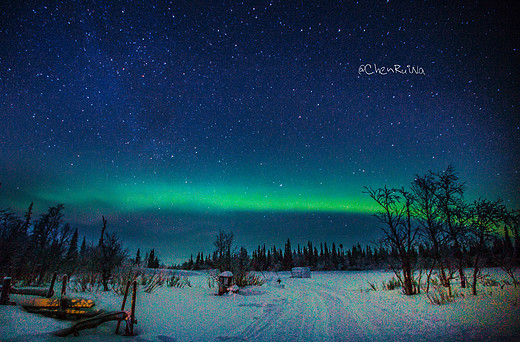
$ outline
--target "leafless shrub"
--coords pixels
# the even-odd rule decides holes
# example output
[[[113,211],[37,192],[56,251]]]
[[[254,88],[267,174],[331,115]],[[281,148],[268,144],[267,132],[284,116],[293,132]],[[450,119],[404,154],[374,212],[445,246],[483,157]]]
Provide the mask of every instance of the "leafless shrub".
[[[187,276],[183,276],[177,275],[173,273],[167,280],[165,284],[169,287],[174,287],[178,288],[191,287],[191,284],[188,277]]]
[[[453,297],[449,295],[448,291],[445,286],[439,285],[435,285],[432,292],[431,290],[427,295],[428,300],[431,304],[438,305],[443,305],[449,303],[453,301]]]
[[[126,267],[120,268],[112,278],[111,281],[111,288],[113,292],[119,295],[124,295],[126,288],[127,282],[133,283],[139,276],[141,272],[140,269],[134,266],[128,266]]]
[[[402,287],[402,284],[400,280],[393,277],[387,282],[383,282],[382,285],[383,289],[388,290],[393,290],[397,288]]]
[[[266,283],[266,280],[260,276],[255,274],[251,272],[247,272],[245,273],[234,277],[235,284],[240,287],[255,286],[261,286]]]
[[[494,287],[501,286],[501,283],[495,279],[488,276],[483,276],[482,279],[482,285],[488,287]]]
[[[154,291],[159,287],[163,286],[166,280],[166,276],[165,274],[161,272],[156,272],[158,273],[153,273],[148,279],[146,286],[145,284],[144,292],[148,293],[152,293]]]
[[[214,288],[218,287],[219,279],[218,274],[218,270],[210,270],[207,272],[207,276],[208,288]]]
[[[71,291],[76,292],[92,292],[97,285],[98,281],[98,276],[96,272],[91,272],[88,271],[84,272],[78,272],[70,281],[68,285]]]
[[[371,290],[374,291],[378,291],[378,288],[376,284],[374,283],[370,283],[370,282],[368,283],[370,287],[367,292]]]

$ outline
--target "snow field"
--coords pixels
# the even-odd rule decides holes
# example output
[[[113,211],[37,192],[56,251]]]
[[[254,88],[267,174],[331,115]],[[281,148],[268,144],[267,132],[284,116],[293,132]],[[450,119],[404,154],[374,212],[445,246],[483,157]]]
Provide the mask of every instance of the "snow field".
[[[95,329],[81,331],[79,337],[70,337],[71,341],[266,341],[416,341],[442,340],[459,341],[484,340],[495,341],[520,340],[520,291],[511,286],[499,287],[479,287],[480,294],[475,298],[468,291],[455,290],[464,293],[451,303],[440,306],[430,304],[424,294],[409,297],[402,295],[399,289],[388,291],[381,290],[375,291],[370,290],[369,282],[376,284],[381,288],[381,283],[392,278],[392,272],[371,271],[361,272],[313,272],[311,279],[291,279],[289,272],[273,273],[263,273],[268,282],[263,286],[242,289],[239,294],[215,296],[216,288],[208,288],[208,277],[203,271],[188,273],[192,288],[159,288],[153,293],[138,292],[136,310],[137,324],[136,328],[137,336],[123,337],[114,335],[115,322],[108,322]],[[68,326],[70,323],[27,313],[19,307],[1,306],[0,311],[0,341],[65,341],[51,335],[52,331]],[[98,307],[107,310],[119,310],[123,298],[112,293],[94,292],[76,295],[92,298]],[[499,270],[491,270],[495,279],[507,279]],[[12,296],[12,301],[21,302],[25,296]],[[279,276],[282,281],[283,288],[276,281]]]

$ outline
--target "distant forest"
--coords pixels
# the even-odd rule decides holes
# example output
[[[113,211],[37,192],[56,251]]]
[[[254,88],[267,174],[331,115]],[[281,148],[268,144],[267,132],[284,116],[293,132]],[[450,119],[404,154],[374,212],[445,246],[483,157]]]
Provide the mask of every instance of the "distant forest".
[[[376,247],[368,245],[364,246],[357,244],[346,250],[342,244],[333,244],[322,243],[315,245],[310,241],[304,246],[298,245],[293,249],[289,238],[283,248],[258,246],[250,255],[245,248],[241,248],[243,259],[246,255],[253,271],[289,271],[293,267],[307,266],[315,271],[364,270],[386,269],[391,270],[390,262],[395,259],[398,253],[396,249],[389,249],[382,246]],[[510,236],[501,237],[497,236],[490,245],[486,246],[482,263],[486,267],[500,267],[502,263],[500,258],[507,246],[514,245]],[[187,270],[199,270],[217,268],[220,264],[218,254],[214,252],[205,256],[203,252],[199,252],[196,256],[178,265],[168,266],[171,268]],[[411,252],[411,257],[417,264],[417,268],[428,268],[434,252],[431,247],[421,244]],[[474,249],[464,250],[466,267],[471,267],[471,261],[475,254]],[[514,240],[519,244],[518,235]]]

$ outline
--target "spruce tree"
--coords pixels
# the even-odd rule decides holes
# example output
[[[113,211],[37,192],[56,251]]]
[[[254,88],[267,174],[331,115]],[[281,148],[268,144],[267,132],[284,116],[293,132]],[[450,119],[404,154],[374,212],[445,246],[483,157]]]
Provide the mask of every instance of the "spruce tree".
[[[135,259],[135,264],[138,266],[140,266],[141,262],[140,249],[138,248]]]
[[[155,254],[154,249],[152,249],[148,257],[147,267],[150,268],[154,268],[155,258]]]

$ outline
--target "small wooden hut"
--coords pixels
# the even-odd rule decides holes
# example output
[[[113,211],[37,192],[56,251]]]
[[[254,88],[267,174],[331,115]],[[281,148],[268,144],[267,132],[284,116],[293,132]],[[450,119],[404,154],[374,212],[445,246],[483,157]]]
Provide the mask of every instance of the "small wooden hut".
[[[311,271],[309,267],[293,267],[291,271],[291,277],[294,278],[311,278]]]

